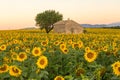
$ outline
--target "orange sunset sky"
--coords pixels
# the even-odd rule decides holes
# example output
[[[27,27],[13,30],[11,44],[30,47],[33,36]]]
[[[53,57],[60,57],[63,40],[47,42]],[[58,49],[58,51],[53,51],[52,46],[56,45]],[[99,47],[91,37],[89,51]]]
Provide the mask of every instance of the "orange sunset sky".
[[[65,19],[69,18],[81,24],[107,24],[115,22],[120,22],[120,0],[0,0],[0,30],[17,29],[28,27],[35,27],[35,17],[37,14],[42,12],[46,10],[51,10],[59,11],[62,15],[63,13],[63,19]]]

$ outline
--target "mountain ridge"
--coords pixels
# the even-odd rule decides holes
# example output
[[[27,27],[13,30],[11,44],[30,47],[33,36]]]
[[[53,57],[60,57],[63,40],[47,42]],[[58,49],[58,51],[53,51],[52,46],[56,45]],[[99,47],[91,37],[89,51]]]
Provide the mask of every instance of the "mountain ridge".
[[[113,27],[120,26],[120,22],[114,22],[116,23],[104,24],[79,24],[82,25],[84,27]]]

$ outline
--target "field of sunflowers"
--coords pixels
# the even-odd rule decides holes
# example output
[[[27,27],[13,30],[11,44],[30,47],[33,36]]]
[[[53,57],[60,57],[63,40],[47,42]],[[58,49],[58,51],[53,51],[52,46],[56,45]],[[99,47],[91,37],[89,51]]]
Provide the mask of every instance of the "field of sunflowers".
[[[101,29],[90,28],[92,29],[86,28],[87,32],[82,34],[57,34],[52,32],[48,34],[45,33],[44,30],[16,30],[0,31],[0,80],[120,80],[120,29],[105,29],[99,28]]]

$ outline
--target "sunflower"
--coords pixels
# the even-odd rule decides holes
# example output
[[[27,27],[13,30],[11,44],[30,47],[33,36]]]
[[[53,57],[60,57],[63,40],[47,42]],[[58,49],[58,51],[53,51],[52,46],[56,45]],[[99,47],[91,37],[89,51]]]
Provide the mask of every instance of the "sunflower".
[[[4,57],[3,60],[4,63],[10,63],[11,61],[8,57]]]
[[[107,52],[108,50],[108,46],[104,46],[103,49],[103,51]]]
[[[15,44],[19,43],[19,41],[17,40],[13,40],[14,45]]]
[[[53,79],[56,80],[66,80],[61,76],[57,76]]]
[[[4,44],[0,46],[0,50],[4,51],[5,49],[6,51],[6,45]]]
[[[26,58],[27,60],[27,56],[25,52],[20,52],[18,56],[17,55],[17,60],[21,62],[25,60]]]
[[[120,76],[120,62],[118,61],[112,64],[113,72],[115,75]]]
[[[83,43],[84,42],[80,41],[77,43],[79,44],[79,48],[83,47]]]
[[[118,77],[120,74],[120,62],[118,61],[116,62],[111,65],[113,70],[113,73],[117,75]]]
[[[120,62],[118,61],[116,62],[111,65],[113,69],[113,70],[117,68],[119,65],[120,67]]]
[[[68,49],[66,48],[61,51],[65,54],[69,53],[68,52]]]
[[[72,40],[70,40],[72,39],[68,40],[68,44],[72,45],[70,44],[72,44]]]
[[[14,60],[16,60],[18,55],[17,53],[13,52],[12,51],[11,58]]]
[[[21,75],[22,71],[23,70],[20,70],[17,66],[13,65],[14,66],[10,66],[9,73],[11,76],[19,77]]]
[[[48,64],[48,60],[46,56],[40,56],[40,57],[37,61],[36,63],[38,67],[38,68],[45,69],[45,68]]]
[[[47,46],[48,42],[47,39],[46,41],[42,41],[41,44],[43,46]]]
[[[26,53],[30,53],[30,48],[26,48],[25,51]]]
[[[54,44],[56,46],[58,46],[60,43],[60,41],[55,41]]]
[[[17,50],[19,50],[19,47],[17,46],[14,48]]]
[[[74,49],[79,48],[79,44],[74,42],[73,44],[72,42],[72,48]]]
[[[97,57],[97,53],[91,50],[90,51],[85,53],[84,56],[85,60],[87,60],[89,62],[93,62]]]
[[[118,76],[120,76],[120,65],[119,65],[114,69],[113,70],[114,74]]]
[[[2,64],[4,65],[0,66],[0,73],[4,73],[8,71],[9,70],[9,66],[6,64]]]
[[[39,47],[35,47],[32,51],[32,53],[34,56],[38,56],[42,55],[42,52],[40,48]]]
[[[85,50],[85,52],[89,52],[90,51],[90,47],[86,47]]]
[[[60,49],[62,50],[66,48],[66,45],[63,43],[64,44],[60,44]]]

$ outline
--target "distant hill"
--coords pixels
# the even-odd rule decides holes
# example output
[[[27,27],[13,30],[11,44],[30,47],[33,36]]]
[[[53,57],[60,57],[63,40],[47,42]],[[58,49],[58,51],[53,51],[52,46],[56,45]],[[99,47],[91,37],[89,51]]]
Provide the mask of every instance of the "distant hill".
[[[120,26],[120,22],[116,22],[116,23],[104,24],[93,24],[95,25],[89,24],[79,24],[82,25],[84,27],[88,27],[92,28],[97,27],[113,27]]]
[[[111,27],[116,26],[120,26],[120,22],[118,22],[109,24],[107,25]]]
[[[28,30],[39,29],[35,27],[28,27],[20,29],[21,30]]]
[[[84,27],[88,27],[92,28],[97,27],[107,27],[107,25],[103,24],[94,24],[96,25],[88,24],[79,24],[82,25]]]

